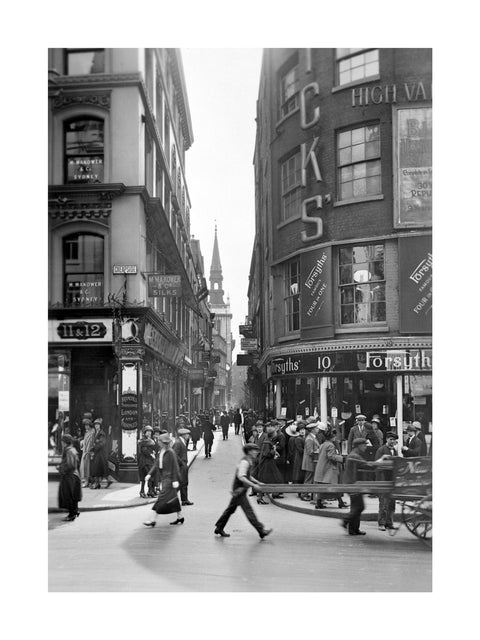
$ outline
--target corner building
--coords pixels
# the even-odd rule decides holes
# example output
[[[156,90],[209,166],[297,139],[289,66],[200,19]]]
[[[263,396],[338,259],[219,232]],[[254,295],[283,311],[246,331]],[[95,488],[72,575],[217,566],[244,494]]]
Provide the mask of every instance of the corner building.
[[[186,180],[185,153],[194,141],[180,51],[173,49],[49,49],[49,402],[48,409],[49,427],[56,422],[56,435],[67,430],[81,437],[83,416],[102,417],[112,474],[122,481],[136,481],[136,442],[144,424],[159,424],[173,431],[176,416],[192,409],[191,367],[196,365],[193,347],[209,331],[209,311],[205,302],[201,303],[205,282],[190,243],[190,200]]]
[[[356,413],[379,414],[384,429],[401,429],[408,421],[419,420],[426,435],[432,430],[432,137],[431,50],[425,49],[268,49],[264,51],[257,107],[257,133],[254,159],[256,194],[256,232],[250,272],[248,319],[259,342],[258,356],[248,374],[257,395],[256,404],[268,414],[290,418],[318,413],[322,420],[331,419],[346,436]]]

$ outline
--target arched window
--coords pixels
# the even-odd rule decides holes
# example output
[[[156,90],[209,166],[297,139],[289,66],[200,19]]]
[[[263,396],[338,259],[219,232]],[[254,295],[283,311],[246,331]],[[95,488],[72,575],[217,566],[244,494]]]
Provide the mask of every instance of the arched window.
[[[103,305],[104,295],[104,240],[102,236],[93,234],[72,234],[64,238],[63,245],[64,279],[64,297],[66,306],[74,306]]]
[[[65,149],[65,183],[102,183],[104,179],[104,123],[102,119],[91,117],[81,117],[66,122],[64,131]]]

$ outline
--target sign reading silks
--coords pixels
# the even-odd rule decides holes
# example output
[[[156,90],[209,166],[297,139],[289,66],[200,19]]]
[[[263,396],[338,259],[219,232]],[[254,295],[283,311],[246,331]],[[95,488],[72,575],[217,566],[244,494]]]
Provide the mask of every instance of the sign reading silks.
[[[311,251],[301,254],[301,338],[315,337],[320,338],[333,337],[334,333],[333,312],[332,267],[332,251],[330,246],[322,248],[317,248]]]

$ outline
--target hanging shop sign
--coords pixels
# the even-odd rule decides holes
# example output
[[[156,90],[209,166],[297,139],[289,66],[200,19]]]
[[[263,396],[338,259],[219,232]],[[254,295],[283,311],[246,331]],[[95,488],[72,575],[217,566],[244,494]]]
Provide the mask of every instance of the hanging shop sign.
[[[320,338],[333,337],[334,333],[332,292],[332,259],[331,246],[301,254],[300,260],[301,274],[301,289],[300,293],[301,307],[301,337],[306,338],[314,336]]]
[[[399,228],[432,226],[432,108],[410,106],[394,108],[394,227]]]
[[[183,362],[184,355],[184,351],[180,349],[177,345],[173,343],[149,322],[146,322],[144,332],[144,344],[160,354],[162,358],[178,366]]]
[[[252,354],[237,354],[237,366],[250,366],[254,364],[254,358]]]
[[[191,383],[203,383],[204,381],[204,369],[202,368],[197,368],[195,369],[190,369],[189,372],[189,378]]]
[[[433,266],[432,247],[432,236],[411,237],[399,238],[399,268],[400,276],[399,287],[401,304],[400,309],[400,333],[432,333],[432,289],[433,281],[432,270]]]
[[[180,297],[182,293],[181,284],[181,275],[148,274],[148,297],[158,297],[167,296]]]
[[[242,325],[239,325],[239,333],[245,337],[246,338],[251,338],[255,337],[253,333],[253,328],[252,324],[246,324]]]
[[[408,373],[413,371],[420,372],[432,372],[432,350],[409,349],[404,350],[329,352],[302,354],[273,358],[269,363],[272,376],[305,375],[347,373],[376,373],[383,372]]]
[[[241,341],[241,347],[242,351],[253,352],[251,351],[256,351],[258,348],[258,340],[255,338],[242,338]]]
[[[72,321],[60,321],[50,320],[48,324],[50,342],[112,342],[112,323],[111,319],[90,319],[87,321],[82,320]]]

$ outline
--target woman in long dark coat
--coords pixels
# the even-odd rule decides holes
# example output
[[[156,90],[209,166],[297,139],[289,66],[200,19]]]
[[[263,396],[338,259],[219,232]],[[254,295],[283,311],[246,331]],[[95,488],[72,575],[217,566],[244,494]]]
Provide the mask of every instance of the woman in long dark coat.
[[[152,507],[155,513],[154,519],[144,522],[144,526],[155,527],[158,514],[167,514],[177,512],[177,519],[169,524],[173,525],[184,524],[184,518],[182,515],[181,506],[178,497],[178,491],[180,484],[180,472],[177,457],[171,447],[171,439],[169,434],[161,434],[158,438],[161,448],[158,456],[145,479],[146,483],[150,480],[150,476],[156,472],[158,472],[160,479],[160,492],[155,503]]]
[[[72,521],[80,515],[78,508],[78,503],[82,498],[81,482],[78,467],[78,454],[73,444],[73,438],[68,434],[64,434],[62,437],[64,448],[62,456],[62,460],[58,468],[60,475],[60,480],[58,498],[58,504],[60,508],[68,510],[68,516],[63,520],[68,521]]]
[[[305,473],[302,469],[302,464],[304,452],[305,440],[305,422],[301,421],[297,422],[297,431],[298,435],[294,440],[294,454],[293,465],[292,480],[293,484],[303,484],[304,482]],[[297,494],[299,498],[303,499],[303,494]]]
[[[276,452],[273,437],[275,433],[275,427],[267,426],[267,435],[260,446],[260,453],[258,457],[258,462],[254,473],[255,477],[260,483],[269,484],[283,484],[283,479],[275,461]],[[262,504],[269,504],[263,500],[263,493],[257,493],[257,503]],[[273,497],[278,497],[280,494],[272,494]]]
[[[93,481],[92,489],[101,489],[100,483],[103,478],[107,479],[106,489],[111,485],[112,481],[108,479],[109,472],[106,448],[106,433],[101,429],[97,432],[93,448],[93,458],[91,462],[90,470]]]

